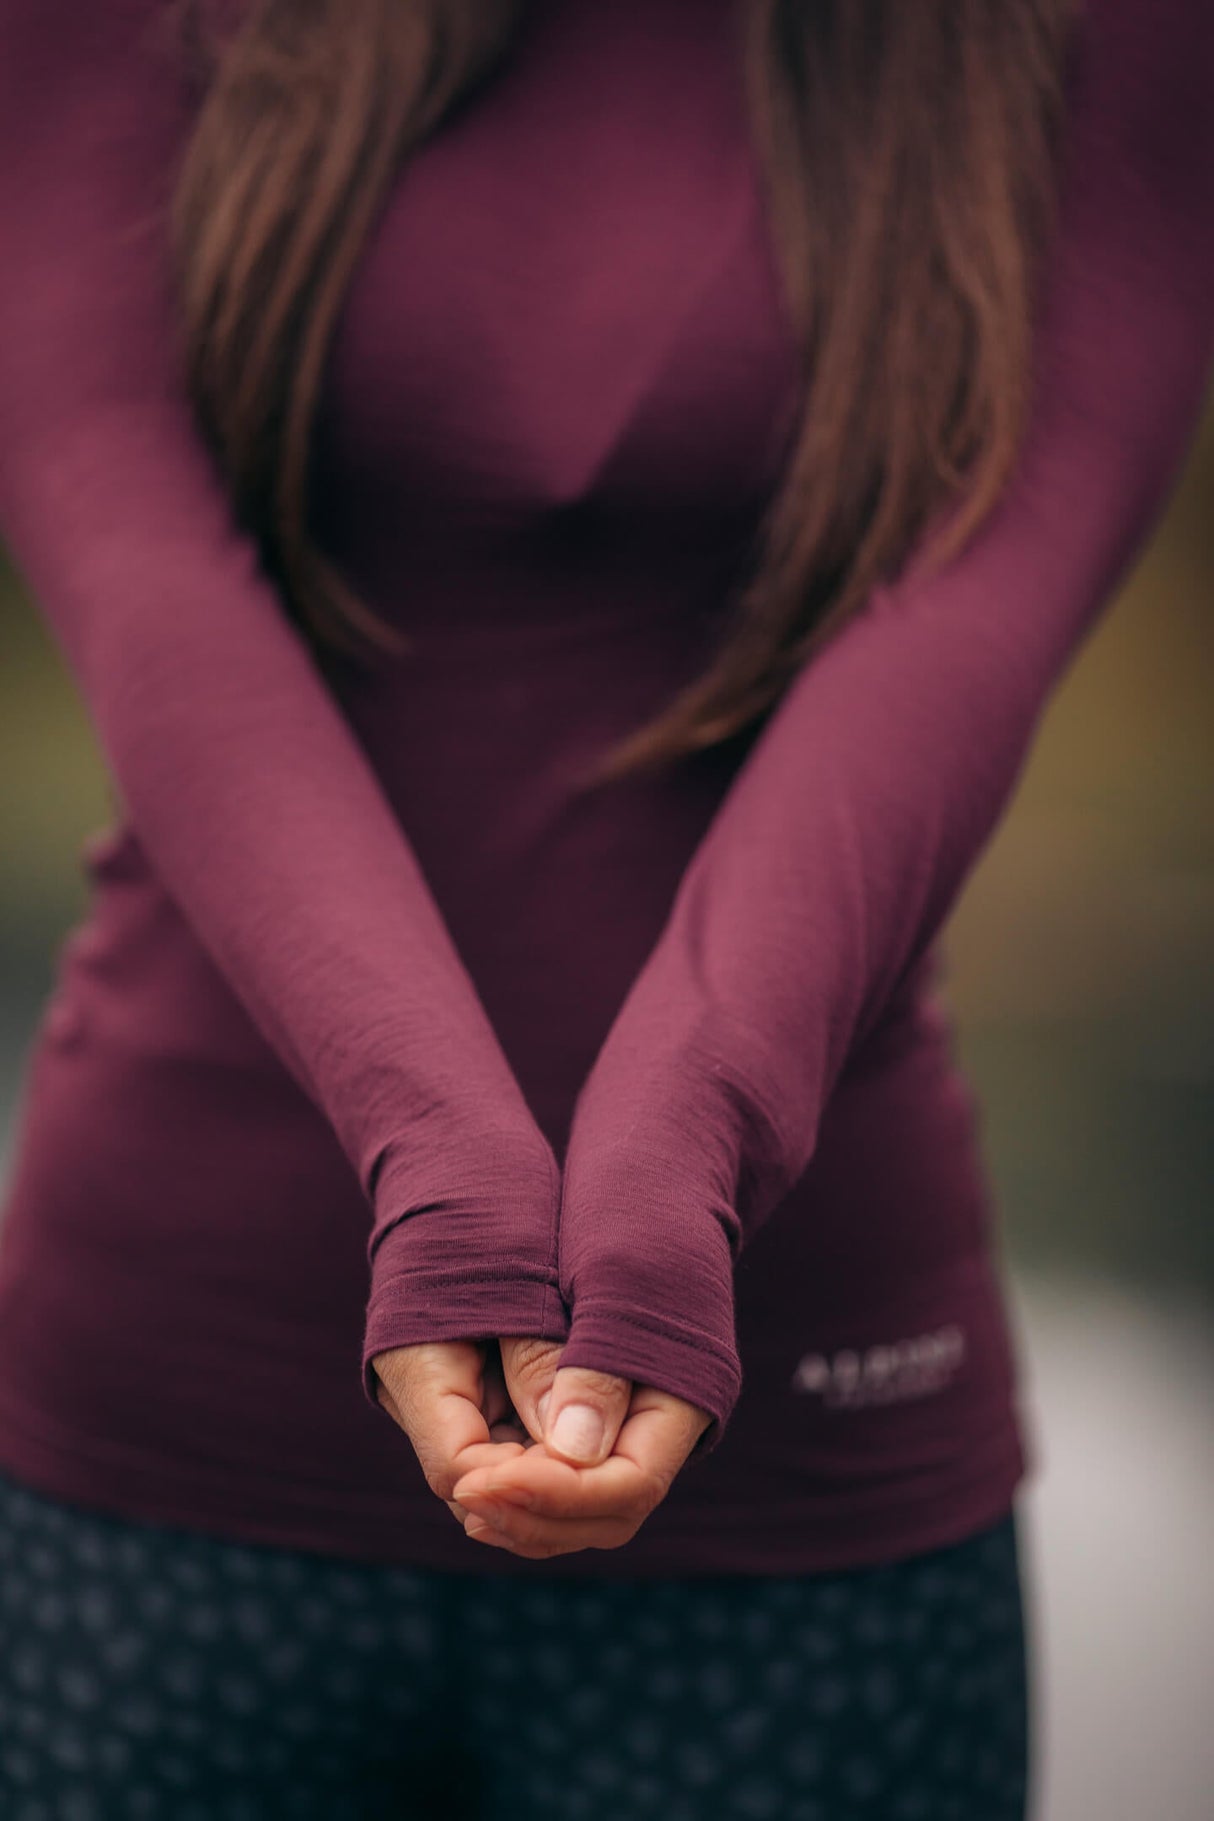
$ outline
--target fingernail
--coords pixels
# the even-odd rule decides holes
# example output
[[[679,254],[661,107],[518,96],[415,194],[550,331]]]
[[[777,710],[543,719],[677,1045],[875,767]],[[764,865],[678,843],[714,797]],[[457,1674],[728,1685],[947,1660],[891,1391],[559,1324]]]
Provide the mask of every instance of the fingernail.
[[[539,1400],[537,1406],[537,1412],[539,1423],[543,1431],[546,1421],[546,1414],[551,1398],[551,1391],[547,1391]]]
[[[549,1439],[560,1452],[576,1460],[589,1461],[597,1459],[602,1447],[605,1431],[605,1424],[601,1413],[587,1406],[572,1404],[564,1407],[559,1413]]]

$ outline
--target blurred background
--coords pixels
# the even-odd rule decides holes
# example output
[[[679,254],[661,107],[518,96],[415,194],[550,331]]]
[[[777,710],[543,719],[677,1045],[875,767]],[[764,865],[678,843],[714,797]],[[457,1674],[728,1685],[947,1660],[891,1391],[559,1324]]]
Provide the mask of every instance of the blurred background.
[[[1156,538],[1055,695],[1011,811],[971,883],[948,936],[949,986],[963,1059],[985,1103],[985,1146],[1002,1207],[1006,1270],[1020,1344],[1023,1396],[1038,1463],[1022,1504],[1038,1688],[1037,1821],[1210,1821],[1214,1814],[1214,1735],[1206,1705],[1214,1679],[1214,1402],[1214,596],[1214,409]],[[50,983],[57,947],[85,905],[79,844],[109,820],[107,787],[85,716],[49,638],[0,551],[0,1189],[27,1043]]]

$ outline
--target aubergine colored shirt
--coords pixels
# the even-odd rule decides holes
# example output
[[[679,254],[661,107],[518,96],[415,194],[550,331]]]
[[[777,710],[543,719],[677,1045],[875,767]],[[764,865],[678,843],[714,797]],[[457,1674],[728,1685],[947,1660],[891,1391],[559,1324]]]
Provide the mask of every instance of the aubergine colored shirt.
[[[486,1559],[427,1488],[406,1439],[372,1398],[369,1357],[395,1343],[518,1334],[568,1338],[565,1359],[656,1383],[711,1412],[706,1441],[632,1544],[550,1563],[548,1573],[804,1572],[889,1558],[956,1539],[1005,1510],[1030,1460],[974,1112],[938,994],[936,936],[1010,796],[1043,703],[1159,513],[1198,416],[1214,320],[1214,11],[1205,0],[1091,0],[1071,72],[1061,222],[1037,336],[1032,426],[1002,505],[960,558],[879,588],[752,731],[654,775],[579,793],[576,775],[705,667],[790,440],[798,373],[744,110],[735,7],[722,0],[541,0],[504,62],[402,167],[356,267],[327,361],[315,443],[315,530],[327,555],[412,648],[370,663],[310,656],[230,505],[187,407],[165,251],[169,185],[196,106],[157,0],[0,0],[0,527],[78,682],[116,785],[117,821],[84,849],[90,897],[30,1050],[0,1237],[0,1464],[54,1495],[140,1517],[364,1558],[482,1570]]]

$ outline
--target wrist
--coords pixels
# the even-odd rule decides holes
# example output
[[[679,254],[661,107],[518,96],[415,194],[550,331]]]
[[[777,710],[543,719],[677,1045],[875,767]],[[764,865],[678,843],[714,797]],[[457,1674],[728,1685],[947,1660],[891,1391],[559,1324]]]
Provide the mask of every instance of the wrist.
[[[418,1273],[407,1269],[376,1281],[367,1305],[362,1348],[362,1381],[369,1402],[376,1403],[374,1357],[394,1348],[425,1342],[492,1340],[515,1336],[564,1342],[569,1330],[569,1318],[553,1272],[524,1259],[503,1259],[452,1266],[443,1274]]]
[[[697,1442],[692,1454],[709,1453],[718,1443],[741,1391],[742,1369],[730,1323],[713,1329],[665,1311],[657,1312],[602,1297],[588,1299],[578,1305],[560,1359],[561,1368],[579,1367],[616,1376],[669,1393],[709,1415],[710,1423]]]
[[[550,1143],[530,1119],[486,1120],[462,1117],[420,1132],[410,1131],[385,1148],[376,1169],[372,1193],[373,1221],[367,1244],[367,1256],[373,1272],[393,1273],[392,1259],[408,1258],[411,1268],[440,1269],[457,1258],[497,1251],[518,1252],[532,1260],[540,1254],[555,1271],[561,1172]]]
[[[735,1325],[734,1263],[729,1209],[702,1186],[653,1174],[653,1158],[625,1148],[616,1168],[587,1172],[567,1162],[561,1215],[560,1284],[563,1301],[571,1311],[570,1335],[561,1357],[562,1366],[581,1366],[656,1387],[709,1413],[712,1431],[699,1444],[700,1453],[713,1446],[736,1401],[742,1380]]]
[[[466,1122],[429,1137],[424,1147],[406,1142],[386,1154],[374,1187],[375,1218],[367,1249],[371,1276],[364,1328],[362,1368],[364,1391],[375,1403],[374,1355],[397,1346],[449,1340],[480,1340],[510,1336],[564,1339],[569,1319],[560,1295],[557,1252],[560,1170],[550,1144],[536,1126],[520,1122]]]

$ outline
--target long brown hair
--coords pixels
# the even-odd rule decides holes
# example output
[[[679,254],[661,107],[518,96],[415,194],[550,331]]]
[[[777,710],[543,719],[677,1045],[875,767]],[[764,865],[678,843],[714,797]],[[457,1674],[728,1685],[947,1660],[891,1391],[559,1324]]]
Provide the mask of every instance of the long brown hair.
[[[916,552],[938,563],[961,547],[998,499],[1017,452],[1026,414],[1036,277],[1051,223],[1071,0],[745,0],[739,41],[755,145],[801,360],[802,402],[783,472],[754,537],[755,553],[712,663],[656,716],[615,746],[592,775],[601,780],[662,765],[750,727],[836,627]],[[317,649],[408,651],[410,640],[372,614],[312,542],[307,523],[310,434],[329,338],[361,246],[403,158],[499,63],[526,14],[526,0],[251,0],[241,24],[225,36],[205,23],[199,0],[177,0],[203,96],[173,191],[172,237],[192,397],[244,525],[253,532],[293,618]]]

